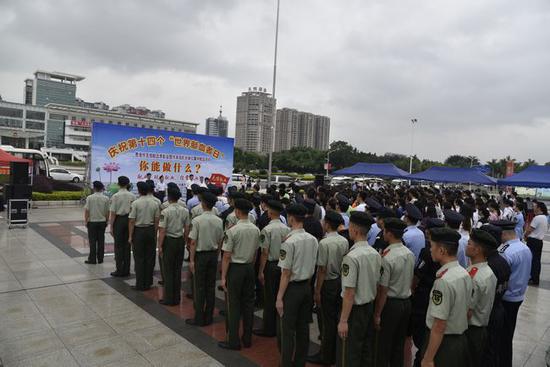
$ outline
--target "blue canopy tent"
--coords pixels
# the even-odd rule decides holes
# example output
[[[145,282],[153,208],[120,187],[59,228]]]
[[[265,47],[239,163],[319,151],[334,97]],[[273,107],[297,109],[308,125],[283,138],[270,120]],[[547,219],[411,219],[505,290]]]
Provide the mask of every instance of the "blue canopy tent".
[[[405,171],[400,169],[393,164],[389,163],[367,163],[359,162],[350,167],[344,168],[333,172],[332,175],[335,176],[371,176],[383,178],[405,178],[409,174]]]
[[[485,185],[497,185],[497,180],[482,173],[477,168],[464,168],[444,167],[434,166],[422,172],[406,176],[410,181],[427,181],[439,183],[467,183]]]
[[[506,178],[498,180],[498,184],[504,186],[517,186],[521,187],[542,188],[550,188],[550,166],[543,166],[533,165],[535,166],[530,166],[525,169],[524,170]]]

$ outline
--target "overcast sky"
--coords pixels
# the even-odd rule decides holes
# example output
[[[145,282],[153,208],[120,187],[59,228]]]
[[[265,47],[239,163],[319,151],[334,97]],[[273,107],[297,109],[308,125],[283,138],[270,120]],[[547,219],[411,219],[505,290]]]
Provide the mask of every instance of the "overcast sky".
[[[466,0],[458,1],[348,0],[344,1],[282,0],[281,9],[277,90],[278,107],[289,107],[329,116],[331,120],[331,140],[346,140],[363,151],[409,153],[411,148],[411,118],[419,119],[415,134],[414,152],[420,157],[441,160],[451,154],[477,155],[483,160],[511,155],[519,160],[533,158],[541,164],[550,160],[550,2],[546,0]],[[0,93],[4,100],[23,102],[23,81],[37,69],[61,71],[86,76],[78,85],[77,96],[89,101],[103,101],[112,106],[127,103],[165,111],[167,117],[201,123],[198,132],[204,132],[204,118],[218,115],[219,104],[230,121],[230,135],[234,136],[236,97],[251,86],[271,88],[276,0],[72,1],[62,0],[36,1],[0,0]]]

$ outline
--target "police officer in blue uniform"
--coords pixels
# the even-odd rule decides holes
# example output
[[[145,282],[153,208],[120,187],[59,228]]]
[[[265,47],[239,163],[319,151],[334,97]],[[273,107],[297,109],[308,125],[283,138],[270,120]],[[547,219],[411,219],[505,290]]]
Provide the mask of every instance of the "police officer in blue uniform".
[[[462,267],[467,268],[469,261],[465,253],[466,246],[469,238],[459,231],[461,224],[464,220],[464,216],[456,211],[447,208],[444,212],[445,221],[448,227],[452,229],[457,231],[461,236],[459,243],[458,251],[457,256],[459,262]]]
[[[404,220],[407,225],[402,239],[405,246],[411,250],[415,256],[416,263],[418,261],[421,251],[425,246],[425,238],[424,234],[417,226],[418,222],[422,219],[422,214],[418,208],[413,204],[410,203],[405,206],[405,211]]]
[[[505,320],[504,329],[501,347],[501,366],[506,367],[511,367],[513,359],[513,338],[516,325],[518,311],[524,299],[530,277],[531,270],[532,254],[530,250],[517,236],[515,230],[515,223],[508,220],[498,220],[490,223],[502,228],[502,238],[503,244],[499,247],[498,251],[507,261],[511,269],[511,274],[507,289],[503,297],[503,304],[505,312]]]

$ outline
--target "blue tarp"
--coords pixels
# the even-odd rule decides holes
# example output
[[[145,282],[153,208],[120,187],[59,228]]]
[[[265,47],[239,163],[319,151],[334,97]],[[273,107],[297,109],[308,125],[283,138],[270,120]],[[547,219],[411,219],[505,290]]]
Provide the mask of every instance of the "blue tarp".
[[[398,168],[394,164],[388,163],[364,163],[360,162],[353,165],[353,166],[341,169],[333,172],[332,175],[335,176],[371,176],[385,178],[405,178],[408,174],[407,172]]]
[[[521,187],[542,188],[550,188],[550,166],[541,166],[533,165],[535,166],[530,166],[518,173],[507,178],[498,180],[498,184],[504,186],[517,186]]]
[[[462,168],[444,167],[434,166],[422,172],[410,175],[407,178],[413,181],[427,181],[439,183],[469,183],[485,185],[496,185],[497,181],[493,178],[485,175],[475,168]]]

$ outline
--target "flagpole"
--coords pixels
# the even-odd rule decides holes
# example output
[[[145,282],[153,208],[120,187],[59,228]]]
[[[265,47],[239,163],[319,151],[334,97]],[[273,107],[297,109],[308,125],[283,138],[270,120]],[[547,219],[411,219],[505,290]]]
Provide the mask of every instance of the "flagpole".
[[[276,124],[276,115],[277,111],[276,106],[276,80],[277,60],[278,38],[279,20],[279,16],[280,0],[277,0],[276,22],[274,54],[273,75],[272,95],[273,101],[272,119],[271,132],[272,136],[268,160],[268,173],[267,184],[268,188],[271,184],[272,174],[272,164],[274,148],[275,144]]]

